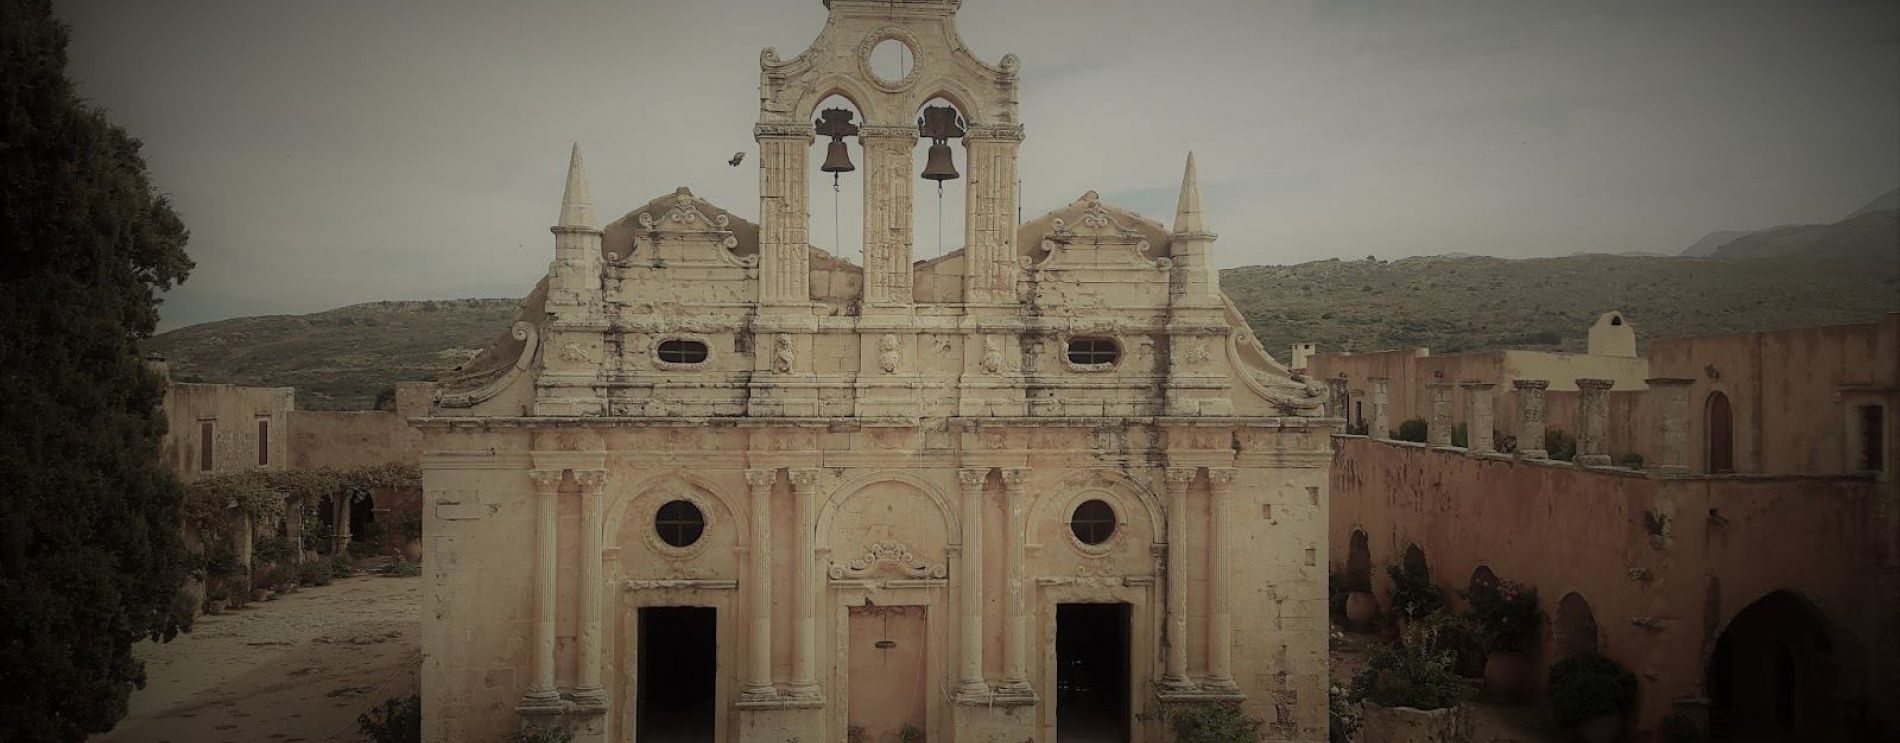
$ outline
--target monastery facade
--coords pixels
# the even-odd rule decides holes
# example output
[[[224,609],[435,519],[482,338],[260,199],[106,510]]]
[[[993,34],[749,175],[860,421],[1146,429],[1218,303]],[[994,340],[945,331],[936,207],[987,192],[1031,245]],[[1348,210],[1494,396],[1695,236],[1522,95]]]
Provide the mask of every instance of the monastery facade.
[[[568,724],[580,740],[865,741],[1163,740],[1168,706],[1229,700],[1264,722],[1267,740],[1322,741],[1327,732],[1327,492],[1333,433],[1323,387],[1289,371],[1266,353],[1220,289],[1191,155],[1171,226],[1104,203],[1093,193],[1026,224],[1017,219],[1018,59],[976,59],[955,32],[956,0],[829,0],[829,22],[808,50],[792,59],[761,53],[758,225],[679,188],[598,227],[578,147],[571,160],[548,272],[497,342],[441,383],[421,429],[427,563],[422,678],[427,740],[496,741],[522,723]],[[808,184],[818,135],[839,138],[861,156],[865,221],[862,267],[810,245]],[[967,191],[963,249],[931,261],[913,260],[913,152],[933,139],[956,138]],[[880,78],[869,61],[874,45],[899,41],[915,64],[901,79]],[[814,124],[833,95],[856,107],[855,135]],[[955,108],[954,120],[927,122],[920,142],[919,114],[938,98]]]

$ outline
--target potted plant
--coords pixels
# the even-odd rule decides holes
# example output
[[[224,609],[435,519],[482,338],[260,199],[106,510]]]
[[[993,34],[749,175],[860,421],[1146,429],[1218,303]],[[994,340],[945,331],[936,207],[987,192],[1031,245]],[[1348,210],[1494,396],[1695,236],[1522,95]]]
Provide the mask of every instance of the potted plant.
[[[1492,581],[1476,581],[1471,588],[1462,594],[1468,605],[1466,616],[1479,628],[1481,641],[1486,653],[1483,672],[1487,694],[1501,701],[1524,702],[1533,691],[1534,660],[1528,651],[1534,639],[1540,616],[1535,588],[1515,581],[1504,580]]]
[[[1403,562],[1387,565],[1387,571],[1393,586],[1390,605],[1398,616],[1398,626],[1400,637],[1404,635],[1406,626],[1410,621],[1422,618],[1439,610],[1445,606],[1443,591],[1431,582],[1429,571],[1422,563],[1409,564]]]
[[[1553,664],[1549,674],[1549,695],[1555,720],[1563,727],[1576,729],[1585,743],[1611,743],[1621,737],[1626,715],[1635,705],[1638,689],[1636,677],[1631,671],[1606,656],[1593,652],[1576,655]]]
[[[1362,715],[1359,721],[1359,743],[1452,743],[1469,739],[1469,726],[1459,702],[1466,687],[1452,670],[1453,654],[1433,648],[1434,643],[1430,640],[1383,646],[1371,655],[1365,668],[1354,677],[1352,698],[1362,704]]]

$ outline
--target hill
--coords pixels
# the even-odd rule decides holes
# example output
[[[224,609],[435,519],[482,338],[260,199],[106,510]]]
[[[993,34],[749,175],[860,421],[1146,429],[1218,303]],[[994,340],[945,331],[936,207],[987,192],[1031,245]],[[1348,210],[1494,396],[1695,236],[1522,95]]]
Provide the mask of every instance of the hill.
[[[1722,230],[1708,233],[1680,253],[1681,257],[1706,257],[1712,254],[1718,249],[1729,242],[1752,233],[1748,231],[1738,230]]]
[[[1223,271],[1222,282],[1269,350],[1282,357],[1292,342],[1315,341],[1322,350],[1372,350],[1424,345],[1440,353],[1504,347],[1581,351],[1587,326],[1601,312],[1619,308],[1633,320],[1642,339],[1863,321],[1900,309],[1900,284],[1892,264],[1842,264],[1803,259],[1718,260],[1594,254],[1560,258],[1513,260],[1484,257],[1424,257],[1388,262],[1326,260],[1290,266],[1254,266]],[[182,328],[152,338],[145,347],[168,356],[177,379],[298,387],[300,405],[314,408],[369,407],[378,390],[396,381],[432,379],[486,344],[507,326],[517,299],[375,302],[306,315],[241,318]]]
[[[1900,261],[1900,211],[1890,209],[1863,213],[1835,223],[1823,225],[1788,225],[1742,236],[1720,246],[1710,257],[1719,259],[1802,258],[1849,260]]]

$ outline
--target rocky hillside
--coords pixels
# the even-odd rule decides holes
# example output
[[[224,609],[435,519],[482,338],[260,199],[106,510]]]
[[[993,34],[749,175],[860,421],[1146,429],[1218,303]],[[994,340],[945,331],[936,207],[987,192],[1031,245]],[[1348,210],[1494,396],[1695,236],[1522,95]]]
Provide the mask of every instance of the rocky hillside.
[[[1863,321],[1900,308],[1900,283],[1893,264],[1775,258],[1729,260],[1601,255],[1514,261],[1487,257],[1423,257],[1390,262],[1328,260],[1291,266],[1255,266],[1224,271],[1222,282],[1270,350],[1281,357],[1293,342],[1314,341],[1324,350],[1368,350],[1425,345],[1440,353],[1500,347],[1582,350],[1586,326],[1602,311],[1623,309],[1644,338],[1736,332],[1746,330]],[[431,379],[469,356],[505,329],[517,299],[372,302],[308,315],[238,318],[174,330],[151,339],[145,347],[169,357],[176,379],[298,387],[300,405],[314,408],[369,407],[379,390],[395,381]]]

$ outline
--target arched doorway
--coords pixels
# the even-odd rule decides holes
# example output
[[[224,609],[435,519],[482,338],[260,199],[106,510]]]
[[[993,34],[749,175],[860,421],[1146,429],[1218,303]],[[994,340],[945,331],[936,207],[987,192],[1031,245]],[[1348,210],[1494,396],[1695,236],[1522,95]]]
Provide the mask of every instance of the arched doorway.
[[[1552,642],[1555,653],[1554,659],[1559,660],[1581,654],[1598,652],[1598,628],[1592,609],[1586,599],[1574,591],[1564,595],[1558,604],[1554,619]]]
[[[1726,395],[1720,391],[1714,391],[1708,398],[1706,412],[1706,448],[1708,472],[1714,474],[1734,472],[1733,441],[1733,417],[1731,405]]]
[[[1372,591],[1372,561],[1369,550],[1369,537],[1364,531],[1355,530],[1351,535],[1348,558],[1346,565],[1346,590],[1368,592]]]
[[[1839,741],[1836,661],[1823,615],[1805,599],[1784,590],[1764,596],[1738,613],[1718,638],[1707,667],[1705,682],[1709,699],[1712,741]]]

